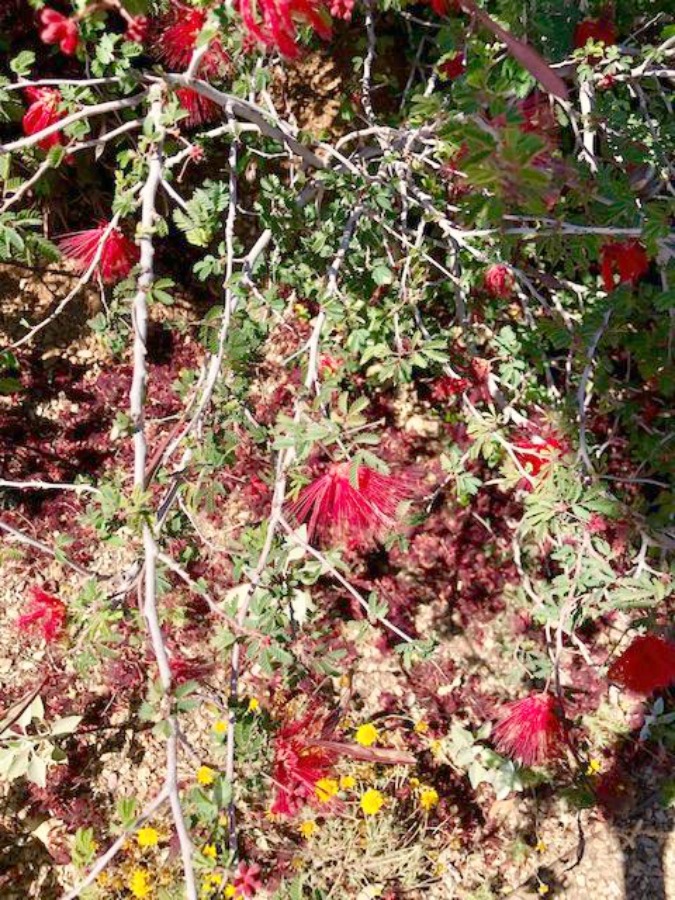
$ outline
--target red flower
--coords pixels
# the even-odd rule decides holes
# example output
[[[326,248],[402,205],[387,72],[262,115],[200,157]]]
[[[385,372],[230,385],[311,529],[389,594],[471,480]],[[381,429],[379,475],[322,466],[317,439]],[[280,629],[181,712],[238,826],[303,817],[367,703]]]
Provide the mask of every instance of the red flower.
[[[501,719],[495,728],[494,735],[497,748],[500,752],[520,760],[526,766],[537,765],[558,756],[564,733],[562,725],[557,713],[555,698],[549,694],[537,694],[508,704]]]
[[[328,377],[339,372],[343,362],[330,354],[322,354],[318,360],[318,368],[319,374],[323,377]]]
[[[33,587],[31,591],[32,598],[27,611],[18,617],[17,624],[19,629],[33,630],[36,626],[40,629],[45,640],[50,642],[59,638],[63,631],[66,619],[67,609],[64,603],[59,599],[46,593],[41,588]]]
[[[22,121],[24,135],[34,135],[61,120],[64,114],[59,107],[62,100],[62,95],[58,89],[29,87],[25,89],[25,94],[30,103]],[[41,139],[36,145],[47,152],[52,146],[62,145],[62,134],[57,131]]]
[[[655,690],[667,688],[675,682],[675,643],[652,634],[636,637],[631,644],[611,666],[608,671],[608,678],[628,690],[642,694],[650,694]]]
[[[238,865],[233,882],[236,892],[235,896],[247,898],[253,897],[262,886],[259,876],[261,871],[259,864],[248,865],[242,861]]]
[[[43,27],[40,33],[40,39],[46,44],[58,44],[63,53],[70,56],[74,55],[79,44],[79,29],[75,19],[69,18],[51,8],[44,8],[40,14],[40,21]]]
[[[564,450],[562,442],[557,438],[553,436],[544,437],[536,435],[532,438],[521,438],[513,441],[514,452],[521,466],[534,477],[538,476],[542,469],[550,464],[552,460]]]
[[[484,286],[490,295],[497,298],[506,299],[510,297],[513,291],[515,280],[513,275],[509,268],[503,264],[493,264],[484,272]]]
[[[464,73],[466,68],[465,61],[465,57],[463,52],[459,51],[450,58],[441,64],[439,67],[440,72],[448,79],[454,79],[460,76]]]
[[[460,8],[458,0],[429,0],[432,9],[437,15],[442,16],[449,15],[450,12],[457,12]]]
[[[471,386],[471,382],[467,379],[463,378],[455,378],[448,376],[443,376],[434,382],[431,393],[432,398],[437,401],[444,401],[463,393]]]
[[[103,244],[98,263],[97,270],[105,282],[113,282],[126,278],[139,259],[139,248],[116,227],[105,236],[107,224],[103,221],[98,227],[66,235],[58,241],[59,248],[64,255],[75,262],[78,272],[83,273],[91,266],[101,244]]]
[[[576,48],[584,48],[589,40],[595,43],[604,43],[606,47],[617,43],[617,34],[615,24],[605,17],[600,19],[586,19],[580,22],[576,27],[574,35],[574,44]]]
[[[355,0],[329,0],[330,4],[329,11],[332,18],[341,19],[345,21],[350,21],[352,17]]]
[[[187,111],[188,115],[184,121],[188,127],[194,127],[218,120],[222,117],[222,111],[221,106],[208,98],[189,88],[181,88],[176,91],[176,94],[179,99],[181,107]]]
[[[320,780],[329,776],[335,759],[333,752],[312,745],[307,735],[312,720],[309,716],[300,720],[286,724],[279,731],[274,742],[274,761],[272,777],[276,787],[274,799],[270,810],[272,814],[284,816],[294,816],[305,803],[317,801],[316,786]]]
[[[171,10],[163,20],[160,33],[155,43],[155,51],[158,57],[171,68],[177,70],[186,69],[190,62],[200,33],[206,22],[208,15],[206,10],[183,6],[178,0],[174,0]],[[198,75],[208,80],[223,74],[229,63],[229,57],[218,38],[214,38],[199,65]]]
[[[297,42],[297,22],[308,25],[324,40],[330,39],[332,32],[329,14],[320,0],[239,0],[239,10],[244,24],[250,36],[267,47],[276,48],[285,56],[291,58],[297,57],[300,51]]]
[[[317,534],[324,538],[332,537],[340,540],[348,537],[362,544],[367,543],[395,528],[397,511],[400,503],[410,494],[405,480],[399,476],[384,475],[366,466],[358,466],[355,485],[350,480],[350,463],[332,464],[326,473],[304,488],[299,497],[290,510],[291,516],[300,522],[307,522],[310,540]]]
[[[635,286],[639,280],[647,271],[649,267],[649,260],[643,246],[637,241],[632,240],[620,243],[612,243],[604,245],[601,251],[601,269],[604,286],[607,293],[615,289],[615,276],[618,276],[619,284],[630,283]]]

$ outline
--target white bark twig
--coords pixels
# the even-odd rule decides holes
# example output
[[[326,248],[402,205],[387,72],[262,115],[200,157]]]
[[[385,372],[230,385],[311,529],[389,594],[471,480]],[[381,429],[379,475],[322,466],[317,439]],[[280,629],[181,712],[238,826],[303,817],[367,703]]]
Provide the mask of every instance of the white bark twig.
[[[372,88],[372,75],[376,52],[376,36],[373,13],[372,0],[365,0],[365,18],[367,37],[367,52],[364,60],[361,84],[361,100],[367,121],[372,125],[375,120],[375,114],[373,109],[371,92]]]
[[[134,456],[134,487],[139,493],[146,490],[147,441],[145,431],[145,401],[148,375],[146,362],[148,317],[147,297],[154,280],[154,231],[156,223],[156,199],[162,177],[163,162],[162,158],[163,128],[161,123],[162,109],[162,91],[159,85],[152,90],[148,118],[155,137],[148,165],[148,175],[141,192],[140,257],[140,274],[132,308],[134,334],[132,383],[130,393],[130,414],[133,426]],[[185,896],[190,900],[196,900],[197,892],[193,861],[193,850],[181,807],[178,783],[178,724],[172,708],[172,675],[160,622],[156,596],[158,552],[151,524],[146,520],[142,527],[144,559],[144,594],[143,611],[165,698],[169,728],[166,747],[166,789],[180,846],[185,884]]]
[[[579,420],[579,456],[590,475],[595,471],[590,459],[587,440],[587,418],[586,413],[588,402],[588,385],[593,369],[597,348],[603,335],[609,324],[613,311],[611,305],[605,312],[601,323],[593,335],[587,351],[587,362],[582,373],[577,392],[577,404]]]
[[[82,120],[138,106],[148,95],[148,91],[144,90],[133,96],[84,107],[80,110],[65,117],[33,134],[6,144],[0,144],[0,155],[32,147],[48,137],[61,131],[71,125]]]
[[[282,517],[280,523],[292,542],[318,560],[322,565],[348,592],[359,604],[370,617],[371,611],[368,602],[347,580],[336,567],[332,565],[325,555],[301,538],[286,519]],[[409,635],[389,620],[386,616],[378,615],[375,619],[405,643],[414,643],[414,639]]]
[[[15,527],[1,520],[0,521],[0,529],[13,537],[17,540],[53,557],[60,561],[80,574],[89,577],[95,577],[92,573],[82,566],[66,557],[60,550],[58,551],[46,544],[31,537]]]

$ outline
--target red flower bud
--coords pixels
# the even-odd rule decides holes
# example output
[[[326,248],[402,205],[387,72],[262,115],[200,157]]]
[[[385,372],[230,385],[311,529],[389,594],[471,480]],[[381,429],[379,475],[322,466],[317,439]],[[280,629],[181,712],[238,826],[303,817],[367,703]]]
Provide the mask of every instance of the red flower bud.
[[[506,299],[510,297],[513,291],[515,280],[513,274],[507,266],[503,264],[492,264],[486,271],[484,275],[484,284],[485,288],[490,295],[497,298]]]

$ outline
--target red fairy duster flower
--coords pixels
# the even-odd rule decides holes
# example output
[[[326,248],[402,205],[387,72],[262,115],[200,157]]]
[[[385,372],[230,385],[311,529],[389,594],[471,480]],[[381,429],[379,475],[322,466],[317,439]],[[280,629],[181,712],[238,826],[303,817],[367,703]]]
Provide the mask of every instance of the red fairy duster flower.
[[[495,729],[494,734],[497,750],[520,761],[527,766],[540,764],[558,756],[564,735],[562,724],[557,714],[555,698],[549,694],[536,694],[523,699],[507,704],[503,715]]]
[[[64,114],[59,108],[62,100],[62,96],[59,89],[27,87],[24,92],[30,104],[22,120],[24,134],[28,136],[38,133],[62,119]],[[52,146],[62,145],[62,135],[58,131],[45,137],[38,142],[38,146],[47,152]]]
[[[261,867],[256,863],[249,865],[242,861],[239,864],[235,873],[233,884],[236,892],[234,897],[241,898],[251,898],[261,889],[262,885],[260,879]]]
[[[604,286],[607,293],[615,289],[615,279],[617,275],[619,284],[630,283],[635,286],[639,280],[647,271],[649,267],[649,260],[645,250],[638,241],[631,240],[626,242],[605,244],[601,251],[601,269]]]
[[[49,642],[56,640],[61,636],[65,625],[67,609],[64,603],[59,599],[47,593],[40,588],[31,588],[31,600],[26,611],[17,619],[17,627],[21,630],[40,630],[45,640]]]
[[[574,44],[576,48],[584,48],[589,40],[595,43],[603,43],[607,46],[616,44],[617,38],[617,33],[614,24],[607,18],[599,19],[586,19],[580,22],[576,27],[574,35]]]
[[[155,42],[155,54],[171,68],[177,70],[186,69],[190,62],[197,43],[198,37],[207,20],[208,14],[206,10],[186,6],[174,0],[171,10],[160,25],[160,32]],[[198,75],[208,80],[223,74],[229,63],[229,57],[218,38],[214,38],[199,65]]]
[[[608,671],[608,678],[622,687],[636,693],[650,694],[656,690],[667,688],[675,682],[675,643],[655,635],[645,635],[635,638],[631,644],[611,666]]]
[[[103,280],[108,283],[120,280],[128,276],[132,268],[139,260],[139,248],[116,227],[111,229],[106,236],[107,223],[101,222],[98,227],[66,235],[58,241],[59,248],[64,255],[75,262],[77,271],[83,274],[91,265],[102,243],[102,248],[97,269]]]
[[[514,452],[521,466],[533,477],[537,477],[543,468],[551,463],[554,458],[563,452],[564,448],[562,442],[554,436],[543,437],[538,435],[531,438],[521,438],[513,441]]]
[[[506,299],[510,297],[513,291],[515,280],[513,275],[509,268],[503,264],[493,264],[484,272],[484,286],[490,295],[497,298]]]
[[[312,719],[306,717],[297,721],[288,723],[281,728],[274,741],[274,762],[272,776],[276,789],[274,799],[270,810],[272,814],[284,816],[295,816],[304,804],[317,801],[316,786],[319,781],[329,776],[335,759],[334,754],[326,749],[314,746],[310,742],[308,735]]]
[[[244,24],[250,36],[267,47],[276,48],[285,56],[291,58],[297,57],[300,51],[297,41],[297,23],[307,24],[324,40],[330,39],[332,32],[330,16],[320,0],[239,0],[239,10]]]
[[[465,61],[465,57],[463,52],[459,51],[447,60],[440,64],[439,69],[444,76],[449,79],[454,79],[461,76],[464,72],[466,68]]]
[[[196,91],[189,88],[181,88],[176,91],[181,107],[189,113],[184,122],[189,127],[195,127],[200,125],[218,120],[222,117],[222,109],[219,104],[200,94]]]
[[[386,475],[365,466],[358,466],[354,485],[350,479],[350,463],[332,464],[325,473],[303,489],[298,499],[291,507],[290,514],[297,522],[307,522],[310,540],[317,534],[323,538],[332,537],[340,540],[348,537],[363,544],[395,528],[397,511],[400,504],[409,494],[409,487],[405,479],[398,476]]]
[[[58,44],[62,52],[67,55],[75,55],[79,42],[79,29],[76,21],[50,8],[44,8],[40,14],[40,21],[43,27],[40,33],[40,39],[46,44]]]

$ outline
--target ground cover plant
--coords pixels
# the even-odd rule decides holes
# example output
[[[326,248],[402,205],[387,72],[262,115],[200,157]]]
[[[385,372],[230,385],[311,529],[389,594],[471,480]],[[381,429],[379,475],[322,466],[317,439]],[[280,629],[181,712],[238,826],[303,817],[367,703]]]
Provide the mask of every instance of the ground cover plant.
[[[590,828],[611,824],[654,797],[665,812],[673,803],[675,636],[672,629],[674,528],[672,396],[675,390],[674,125],[675,17],[670,0],[429,0],[330,0],[8,0],[0,11],[0,521],[4,600],[0,636],[0,896],[11,898],[486,898],[568,895],[561,858],[580,864]]]

